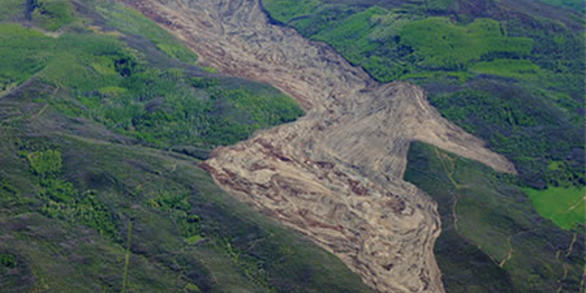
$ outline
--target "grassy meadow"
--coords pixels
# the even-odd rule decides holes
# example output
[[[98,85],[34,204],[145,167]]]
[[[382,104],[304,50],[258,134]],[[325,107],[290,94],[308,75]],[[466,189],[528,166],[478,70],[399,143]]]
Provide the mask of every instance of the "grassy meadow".
[[[569,229],[576,228],[579,224],[583,224],[586,211],[586,206],[585,202],[586,196],[586,188],[573,188],[551,187],[545,190],[537,190],[528,188],[524,190],[529,196],[539,214],[546,218],[551,220],[559,226],[565,229]]]

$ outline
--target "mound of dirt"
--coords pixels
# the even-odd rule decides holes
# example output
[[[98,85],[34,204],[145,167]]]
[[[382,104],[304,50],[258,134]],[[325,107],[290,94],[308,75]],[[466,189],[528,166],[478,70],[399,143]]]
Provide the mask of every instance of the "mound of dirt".
[[[233,146],[218,148],[203,165],[223,188],[260,211],[305,234],[316,243],[337,255],[370,286],[380,292],[443,292],[441,276],[433,254],[434,243],[440,232],[440,221],[435,204],[426,194],[402,179],[409,145],[414,140],[425,142],[462,156],[482,162],[501,172],[515,172],[513,165],[503,157],[486,149],[483,142],[448,122],[427,102],[425,94],[420,88],[406,83],[380,84],[371,79],[362,69],[354,67],[327,46],[305,40],[294,30],[270,24],[257,0],[205,0],[191,1],[169,0],[124,0],[166,28],[197,52],[201,61],[227,74],[269,83],[297,99],[308,113],[298,121],[258,133],[250,139]]]

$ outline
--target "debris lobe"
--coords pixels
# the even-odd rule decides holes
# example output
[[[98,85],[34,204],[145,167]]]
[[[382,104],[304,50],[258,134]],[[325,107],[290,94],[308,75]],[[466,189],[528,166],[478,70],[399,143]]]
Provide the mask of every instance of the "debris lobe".
[[[134,7],[167,29],[198,53],[201,61],[227,74],[268,83],[297,99],[308,113],[298,121],[260,132],[250,139],[233,146],[217,148],[203,166],[224,189],[266,214],[305,234],[316,243],[335,254],[368,285],[380,292],[444,292],[441,276],[433,254],[433,247],[441,227],[436,205],[426,194],[402,179],[410,142],[416,140],[431,144],[464,157],[483,162],[498,171],[514,173],[514,166],[503,157],[486,149],[483,142],[444,119],[427,101],[424,92],[416,86],[401,82],[381,84],[371,79],[362,69],[354,67],[326,45],[306,40],[292,29],[270,24],[258,0],[120,0]]]

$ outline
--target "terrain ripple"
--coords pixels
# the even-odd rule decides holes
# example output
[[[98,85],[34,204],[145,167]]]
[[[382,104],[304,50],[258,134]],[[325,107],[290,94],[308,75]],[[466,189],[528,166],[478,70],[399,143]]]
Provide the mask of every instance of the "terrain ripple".
[[[426,194],[402,179],[409,145],[414,140],[425,142],[462,156],[483,162],[498,171],[515,172],[511,162],[485,148],[483,142],[448,122],[427,102],[424,92],[418,87],[405,83],[380,84],[359,68],[352,66],[326,45],[308,41],[292,29],[270,24],[258,0],[123,0],[160,24],[186,43],[199,54],[201,61],[227,74],[268,83],[297,99],[307,112],[304,117],[295,122],[257,133],[250,139],[233,146],[217,148],[204,166],[221,187],[264,213],[305,234],[312,240],[337,256],[367,284],[378,292],[443,292],[441,274],[435,261],[433,247],[441,227],[436,205]]]

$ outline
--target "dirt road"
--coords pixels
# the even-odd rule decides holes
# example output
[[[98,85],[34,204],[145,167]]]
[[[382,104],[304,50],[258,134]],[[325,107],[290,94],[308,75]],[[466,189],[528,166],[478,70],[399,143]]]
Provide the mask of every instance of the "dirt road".
[[[327,46],[307,41],[293,30],[269,24],[257,0],[124,0],[166,28],[196,51],[204,62],[227,74],[269,83],[297,99],[308,112],[304,117],[295,122],[257,133],[254,137],[236,145],[217,149],[204,166],[222,187],[264,213],[305,234],[315,242],[338,256],[370,286],[380,292],[442,292],[441,274],[435,262],[433,247],[441,226],[435,203],[424,193],[402,179],[406,164],[406,157],[410,141],[417,140],[432,144],[465,157],[480,161],[499,171],[514,172],[514,167],[504,158],[486,149],[481,141],[448,122],[427,102],[424,92],[418,87],[404,83],[380,84],[372,80],[363,70],[352,66]]]

